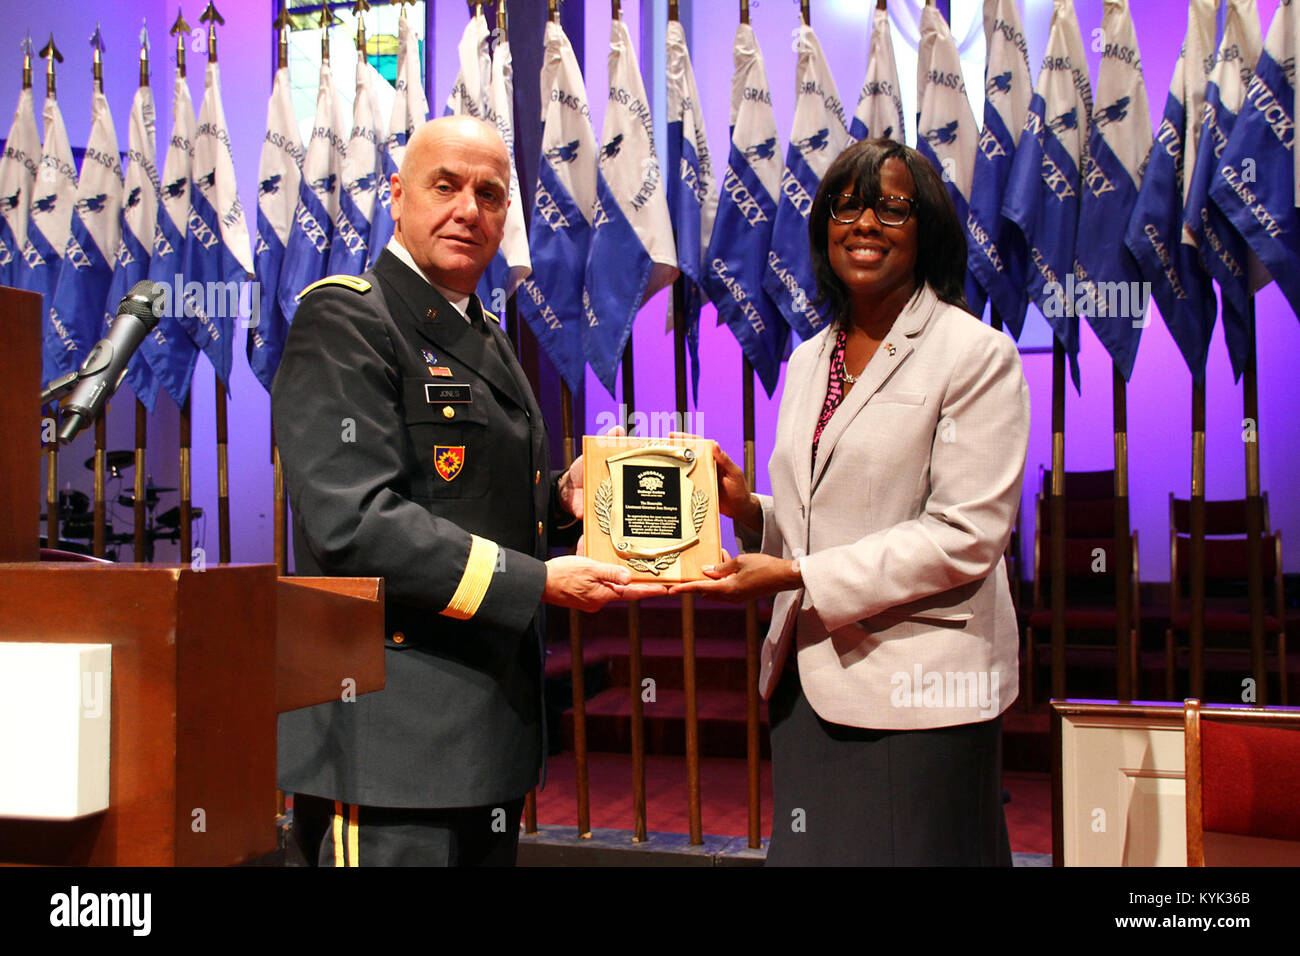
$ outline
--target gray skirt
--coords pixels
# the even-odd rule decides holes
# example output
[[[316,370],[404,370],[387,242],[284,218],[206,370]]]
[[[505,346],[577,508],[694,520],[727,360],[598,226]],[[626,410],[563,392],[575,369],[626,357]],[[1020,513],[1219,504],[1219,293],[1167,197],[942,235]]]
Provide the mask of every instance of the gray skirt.
[[[774,800],[773,832],[767,858],[768,866],[1011,866],[1011,856],[1002,803],[1000,717],[977,723],[923,730],[874,730],[833,724],[820,718],[809,705],[791,660],[769,702]]]

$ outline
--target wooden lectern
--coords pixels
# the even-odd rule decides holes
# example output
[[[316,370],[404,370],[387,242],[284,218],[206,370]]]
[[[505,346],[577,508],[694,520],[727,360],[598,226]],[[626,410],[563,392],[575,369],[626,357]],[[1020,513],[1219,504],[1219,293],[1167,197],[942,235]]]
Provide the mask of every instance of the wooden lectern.
[[[0,864],[75,865],[224,865],[244,862],[274,851],[278,843],[275,818],[276,714],[384,687],[384,604],[381,578],[277,578],[274,565],[225,565],[196,570],[186,565],[38,563],[40,410],[39,406],[40,332],[38,295],[0,287],[0,311],[12,349],[0,350],[0,435],[15,452],[0,462],[0,640],[112,644],[109,809],[71,822],[0,819]]]

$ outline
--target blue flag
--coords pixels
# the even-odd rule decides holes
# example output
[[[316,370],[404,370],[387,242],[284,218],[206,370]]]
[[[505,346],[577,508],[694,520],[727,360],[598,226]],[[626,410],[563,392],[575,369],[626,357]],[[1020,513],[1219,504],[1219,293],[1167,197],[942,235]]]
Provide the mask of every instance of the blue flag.
[[[699,94],[683,29],[678,20],[668,22],[666,37],[667,50],[668,138],[667,148],[668,160],[667,187],[669,209],[673,224],[679,269],[686,278],[684,315],[672,315],[672,322],[685,322],[685,338],[691,359],[692,394],[698,402],[699,368],[699,317],[704,296],[701,287],[705,271],[704,255],[709,243],[718,206],[718,197]]]
[[[344,122],[329,63],[323,62],[320,69],[314,124],[304,161],[295,217],[287,243],[276,293],[279,305],[289,323],[297,310],[297,295],[309,285],[327,275],[335,220],[338,215],[346,145]]]
[[[21,91],[0,164],[0,284],[13,286],[17,284],[21,251],[26,240],[28,222],[37,169],[41,159],[41,144],[35,120],[33,93],[29,87]]]
[[[44,105],[44,140],[39,171],[34,185],[26,238],[15,278],[18,286],[42,295],[43,352],[42,383],[46,385],[62,375],[75,370],[72,359],[76,344],[68,327],[64,323],[52,324],[50,310],[68,242],[73,208],[77,197],[77,172],[62,115],[55,97],[47,95]]]
[[[1202,264],[1219,285],[1223,330],[1235,379],[1243,375],[1249,346],[1248,313],[1251,290],[1250,271],[1260,269],[1258,262],[1252,262],[1248,245],[1209,198],[1209,189],[1243,103],[1247,85],[1255,70],[1262,45],[1255,0],[1229,0],[1225,9],[1224,30],[1206,88],[1200,136],[1183,217],[1184,239],[1198,248]]]
[[[118,304],[135,284],[147,277],[151,250],[159,206],[160,184],[156,161],[155,111],[151,87],[139,86],[134,97],[131,113],[128,146],[129,165],[126,172],[121,214],[120,239],[115,258],[113,273],[103,310],[101,335],[106,335],[115,317]],[[154,410],[160,385],[143,354],[137,350],[130,360],[125,381],[150,413]]]
[[[394,233],[394,221],[391,216],[391,178],[398,172],[407,141],[416,128],[428,118],[429,109],[421,77],[420,43],[406,16],[404,4],[399,15],[396,95],[381,156],[382,172],[377,186],[376,205],[370,238],[368,267],[373,265]]]
[[[1293,69],[1300,44],[1295,0],[1280,0],[1255,71],[1245,94],[1245,100],[1209,191],[1212,200],[1242,236],[1282,290],[1294,312],[1300,314],[1300,213],[1295,204],[1294,164],[1296,91]]]
[[[75,349],[61,352],[64,373],[80,367],[101,335],[105,302],[112,277],[114,257],[120,240],[120,221],[124,175],[120,160],[114,126],[107,100],[102,92],[95,92],[92,103],[92,128],[81,167],[69,236],[57,284],[48,309],[51,327],[67,329]]]
[[[1093,115],[1093,126],[1083,176],[1083,189],[1073,278],[1084,297],[1080,309],[1126,380],[1130,378],[1142,328],[1146,321],[1146,296],[1141,293],[1140,270],[1113,224],[1128,223],[1137,200],[1138,191],[1152,143],[1147,100],[1141,68],[1141,58],[1127,0],[1106,0],[1103,24],[1104,51],[1098,80],[1098,106]]]
[[[479,282],[477,293],[484,307],[499,315],[520,284],[531,272],[528,241],[515,165],[513,123],[513,67],[509,42],[503,37],[497,40],[494,52],[489,53],[489,31],[481,9],[471,20],[463,33],[458,49],[460,68],[455,84],[446,104],[446,113],[473,116],[495,125],[505,144],[510,161],[509,204],[501,244]]]
[[[289,325],[276,295],[285,248],[296,208],[304,152],[294,115],[288,67],[280,67],[276,73],[267,112],[267,131],[260,156],[257,225],[254,270],[259,289],[260,314],[249,329],[246,348],[250,367],[258,379],[269,391],[282,356]]]
[[[596,142],[581,72],[569,41],[558,23],[548,20],[545,30],[545,46],[540,84],[543,107],[543,133],[529,240],[533,272],[523,283],[518,308],[568,387],[575,393],[582,388],[584,361],[581,324],[584,313],[584,277],[581,267],[587,262],[591,233],[588,217],[596,203]]]
[[[326,273],[358,275],[365,271],[382,167],[380,156],[381,132],[379,128],[375,84],[385,82],[364,56],[358,56],[352,126],[342,167],[342,181]]]
[[[158,212],[148,270],[148,278],[162,285],[165,291],[158,326],[143,341],[140,349],[161,385],[179,406],[183,406],[188,396],[198,351],[181,322],[181,315],[187,308],[202,307],[202,290],[199,286],[197,296],[185,294],[186,243],[191,209],[192,166],[195,131],[193,107],[185,77],[177,75],[174,85],[172,110],[173,126],[161,181],[161,206]]]
[[[867,69],[856,109],[850,125],[850,134],[854,139],[887,138],[900,143],[904,143],[904,117],[888,12],[878,7],[873,14],[873,26]]]
[[[500,247],[481,279],[478,291],[480,299],[499,315],[508,299],[515,294],[520,284],[533,272],[515,158],[513,68],[512,55],[508,40],[503,36],[497,41],[492,57],[491,83],[486,108],[486,117],[489,122],[494,122],[506,146],[510,161],[510,202]]]
[[[921,61],[926,64],[923,76],[919,76],[919,105],[917,147],[939,173],[956,210],[959,222],[967,222],[979,133],[965,87],[957,45],[943,16],[935,6],[927,5],[921,13]],[[972,273],[967,271],[965,285],[965,295],[970,311],[977,315],[983,314],[986,296]]]
[[[985,0],[986,58],[984,120],[976,154],[966,228],[968,239],[968,270],[985,291],[995,311],[1016,339],[1021,335],[1027,306],[1026,281],[1027,255],[1021,234],[1013,227],[1005,227],[1001,212],[1007,183],[1032,94],[1026,42],[1015,0]]]
[[[207,323],[193,322],[186,325],[192,340],[202,349],[212,363],[220,381],[229,388],[235,320],[240,314],[240,294],[253,273],[248,226],[237,190],[229,133],[222,104],[218,63],[210,60],[205,71],[205,95],[201,106],[194,151],[195,189],[191,193],[191,208],[188,276],[204,286]]]
[[[592,231],[585,276],[583,341],[584,355],[600,381],[613,396],[616,374],[632,331],[634,316],[649,297],[673,282],[679,273],[662,171],[656,152],[651,114],[630,34],[622,20],[612,21],[609,63],[609,100],[606,106],[603,141],[598,160],[597,201],[593,208]]]
[[[775,392],[790,329],[763,287],[782,171],[778,136],[762,54],[750,24],[741,23],[736,32],[733,58],[735,69],[731,91],[731,142],[727,166],[723,171],[717,214],[707,252],[703,286],[718,310],[719,319],[727,324],[770,397]]]
[[[1079,210],[1080,172],[1085,163],[1092,104],[1085,55],[1072,0],[1055,0],[1049,39],[1035,93],[1032,98],[1011,171],[1003,207],[1003,216],[1019,229],[1026,243],[1030,265],[1027,281],[1029,295],[1047,319],[1070,360],[1071,376],[1077,390],[1080,384],[1077,354],[1079,347],[1078,312],[1065,294],[1065,283],[1073,271],[1076,230]]]
[[[1182,216],[1192,168],[1185,158],[1195,154],[1199,126],[1198,111],[1205,98],[1205,65],[1212,57],[1215,33],[1215,0],[1190,0],[1186,34],[1170,87],[1161,124],[1158,128],[1125,239],[1171,333],[1196,381],[1203,383],[1210,336],[1214,324],[1215,308],[1213,289],[1193,247],[1182,242]]]
[[[780,191],[763,287],[791,327],[805,340],[824,328],[830,316],[815,304],[817,293],[809,251],[808,222],[812,203],[823,175],[837,156],[850,144],[843,107],[823,51],[811,27],[800,26],[797,39],[796,104]]]

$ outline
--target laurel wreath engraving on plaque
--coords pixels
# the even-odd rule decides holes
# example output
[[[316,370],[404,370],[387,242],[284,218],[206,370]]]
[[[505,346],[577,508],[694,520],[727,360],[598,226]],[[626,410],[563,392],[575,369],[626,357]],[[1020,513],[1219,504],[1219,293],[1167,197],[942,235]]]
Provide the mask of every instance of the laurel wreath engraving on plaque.
[[[595,509],[601,530],[606,534],[610,535],[610,514],[614,496],[612,483],[609,479],[605,479],[598,488],[595,500]]]
[[[611,515],[614,499],[613,485],[610,479],[604,479],[598,487],[594,502],[594,507],[601,532],[611,535]],[[658,575],[672,566],[682,552],[686,550],[689,545],[661,555],[652,561],[637,557],[626,557],[629,566],[636,570]],[[697,487],[691,493],[691,517],[695,532],[698,534],[708,513],[709,505],[709,495]]]

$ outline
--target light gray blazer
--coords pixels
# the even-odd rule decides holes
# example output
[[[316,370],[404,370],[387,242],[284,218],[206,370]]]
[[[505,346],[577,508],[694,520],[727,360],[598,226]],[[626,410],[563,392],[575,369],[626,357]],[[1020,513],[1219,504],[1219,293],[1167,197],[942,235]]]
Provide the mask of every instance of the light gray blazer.
[[[759,690],[770,697],[793,642],[804,692],[813,709],[827,721],[865,728],[905,729],[947,726],[990,719],[1009,707],[1018,694],[1018,633],[1003,558],[1020,499],[1030,420],[1028,391],[1015,342],[960,309],[946,305],[926,286],[917,291],[821,434],[815,472],[810,464],[813,435],[824,402],[835,337],[832,327],[797,347],[789,361],[770,469],[772,496],[762,496],[763,533],[741,533],[741,549],[800,559],[804,588],[778,593],[762,654]]]

